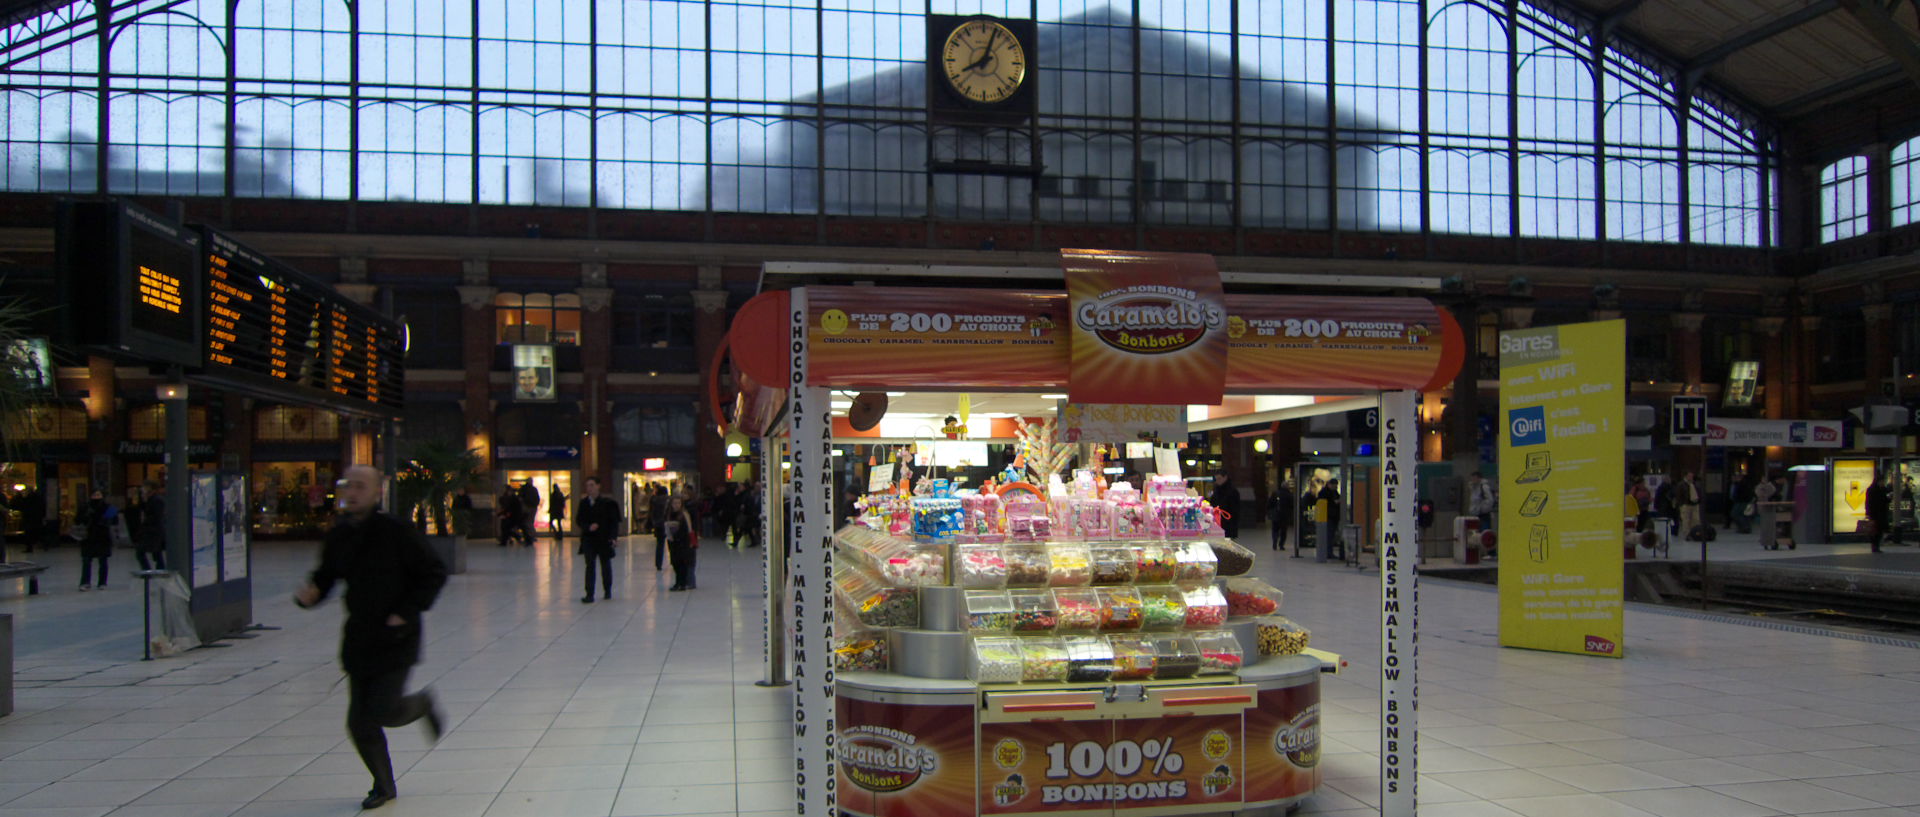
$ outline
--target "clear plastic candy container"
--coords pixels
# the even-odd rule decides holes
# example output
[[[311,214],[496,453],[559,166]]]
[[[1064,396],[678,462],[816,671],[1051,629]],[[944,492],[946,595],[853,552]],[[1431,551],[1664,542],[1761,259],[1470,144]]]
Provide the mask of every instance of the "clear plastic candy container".
[[[965,591],[966,631],[977,634],[1005,634],[1011,630],[1013,618],[1013,608],[1007,591],[985,590]]]
[[[1114,655],[1115,669],[1113,680],[1120,681],[1153,679],[1157,663],[1157,652],[1151,641],[1145,637],[1116,635],[1107,638]]]
[[[1091,548],[1092,564],[1092,584],[1097,585],[1123,585],[1132,584],[1136,581],[1138,573],[1137,555],[1133,546],[1127,545],[1096,545]]]
[[[1261,655],[1275,656],[1299,654],[1308,648],[1310,641],[1310,631],[1285,616],[1269,616],[1257,620],[1256,626],[1257,648]]]
[[[973,639],[971,669],[972,679],[979,683],[1019,683],[1023,675],[1024,662],[1021,652],[1019,639],[1005,636],[984,636]]]
[[[1150,638],[1156,652],[1155,679],[1176,679],[1191,678],[1199,672],[1201,665],[1200,649],[1191,637],[1171,635],[1163,635]]]
[[[1235,618],[1271,615],[1279,610],[1285,594],[1262,579],[1241,577],[1224,580],[1224,594],[1228,604],[1230,616]]]
[[[1244,661],[1242,649],[1237,639],[1230,633],[1223,631],[1212,631],[1193,635],[1194,641],[1199,648],[1201,660],[1200,675],[1213,674],[1236,673],[1242,668]]]
[[[1019,634],[1051,633],[1058,627],[1059,619],[1053,593],[1046,589],[1013,589],[1008,593],[1012,604],[1012,632]]]
[[[1177,587],[1170,584],[1137,587],[1143,606],[1143,629],[1154,631],[1171,631],[1185,628],[1187,616],[1184,593]]]
[[[1017,639],[1023,661],[1022,682],[1061,682],[1067,679],[1069,655],[1062,639],[1049,637]]]
[[[969,544],[956,546],[954,579],[956,584],[964,588],[993,588],[1005,586],[1008,578],[1008,567],[999,545],[983,544]]]
[[[1096,637],[1078,636],[1063,639],[1068,655],[1068,668],[1067,681],[1077,683],[1103,682],[1111,679],[1115,670],[1113,650],[1104,639]]]
[[[1090,633],[1099,629],[1102,618],[1102,604],[1097,590],[1091,588],[1071,589],[1052,590],[1058,618],[1057,630],[1064,633]]]
[[[1043,587],[1049,584],[1051,565],[1048,549],[1045,545],[1036,543],[1008,544],[1001,549],[1007,569],[1006,584],[1010,587]]]
[[[1050,559],[1048,585],[1055,587],[1069,587],[1090,585],[1092,578],[1091,552],[1084,545],[1049,545],[1048,554]]]
[[[1144,621],[1144,610],[1140,595],[1131,587],[1108,587],[1097,590],[1101,608],[1100,630],[1104,632],[1127,632],[1140,630]]]
[[[1177,559],[1176,581],[1183,583],[1202,582],[1211,582],[1217,577],[1217,560],[1211,547],[1204,542],[1193,542],[1179,548]]]
[[[1185,627],[1189,629],[1207,629],[1220,627],[1225,623],[1227,616],[1227,601],[1218,587],[1210,584],[1190,587],[1185,591],[1183,600],[1186,607]]]

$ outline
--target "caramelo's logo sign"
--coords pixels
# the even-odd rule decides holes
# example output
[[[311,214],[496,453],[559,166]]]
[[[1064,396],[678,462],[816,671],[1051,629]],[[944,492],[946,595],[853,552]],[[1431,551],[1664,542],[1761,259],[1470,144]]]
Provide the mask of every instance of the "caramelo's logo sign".
[[[1160,285],[1137,285],[1118,288],[1101,293],[1096,299],[1080,305],[1075,315],[1076,324],[1116,349],[1135,354],[1163,354],[1194,346],[1210,331],[1224,328],[1227,316],[1219,304],[1205,302],[1199,293],[1185,288]]]
[[[882,793],[898,792],[911,786],[937,768],[938,756],[929,749],[917,745],[917,736],[899,730],[873,725],[858,725],[843,731],[836,746],[836,755],[844,774],[856,785],[870,791]]]
[[[1312,768],[1319,763],[1321,752],[1319,733],[1319,704],[1315,703],[1300,711],[1281,729],[1275,733],[1274,750],[1300,768]]]

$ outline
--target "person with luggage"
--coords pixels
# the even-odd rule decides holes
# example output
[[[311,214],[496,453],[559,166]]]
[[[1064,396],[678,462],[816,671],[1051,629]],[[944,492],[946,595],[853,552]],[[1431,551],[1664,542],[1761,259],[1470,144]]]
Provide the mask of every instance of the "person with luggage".
[[[1693,472],[1689,471],[1685,473],[1679,484],[1675,486],[1672,500],[1679,514],[1681,528],[1689,540],[1710,541],[1713,535],[1710,530],[1702,531],[1701,504],[1703,500],[1703,495]]]
[[[1653,495],[1646,487],[1644,476],[1636,475],[1632,477],[1628,493],[1634,499],[1634,505],[1632,509],[1636,518],[1636,531],[1647,532],[1651,530]]]
[[[83,512],[85,534],[80,547],[82,563],[82,573],[78,588],[82,593],[93,589],[93,566],[98,563],[98,588],[104,590],[108,588],[108,561],[112,550],[111,528],[118,514],[117,508],[105,500],[102,490],[94,490]]]
[[[534,543],[534,529],[541,503],[541,495],[530,478],[520,483],[519,494],[522,521],[521,523],[522,545],[532,547]]]
[[[594,572],[597,563],[601,580],[601,600],[611,599],[612,567],[615,539],[618,532],[620,509],[616,500],[600,496],[601,486],[597,477],[588,477],[584,484],[584,497],[580,501],[575,519],[580,539],[579,551],[585,560],[585,592],[582,603],[594,603]]]
[[[1218,479],[1217,486],[1208,498],[1209,504],[1223,513],[1220,523],[1224,534],[1228,539],[1237,539],[1239,535],[1241,504],[1241,494],[1228,475],[1221,474]]]
[[[499,546],[504,547],[510,546],[519,535],[523,526],[522,520],[523,512],[520,497],[516,486],[510,482],[498,499],[496,512],[500,522]]]
[[[654,557],[657,572],[662,571],[667,548],[664,526],[668,513],[669,498],[666,486],[655,486],[650,489],[648,500],[649,506],[649,524],[656,541]]]
[[[666,513],[661,525],[662,534],[669,547],[675,582],[669,591],[685,591],[697,588],[694,575],[697,546],[694,522],[682,497],[675,496],[668,501]]]
[[[447,580],[446,568],[415,527],[376,510],[384,476],[371,466],[357,465],[346,469],[337,489],[338,520],[325,536],[318,565],[294,595],[296,605],[309,610],[326,599],[337,581],[347,582],[344,602],[347,610],[339,657],[350,684],[346,728],[373,781],[373,787],[361,804],[363,810],[381,807],[399,795],[384,730],[424,720],[430,738],[437,741],[443,728],[431,691],[403,695],[410,668],[420,660],[423,612],[431,608]]]

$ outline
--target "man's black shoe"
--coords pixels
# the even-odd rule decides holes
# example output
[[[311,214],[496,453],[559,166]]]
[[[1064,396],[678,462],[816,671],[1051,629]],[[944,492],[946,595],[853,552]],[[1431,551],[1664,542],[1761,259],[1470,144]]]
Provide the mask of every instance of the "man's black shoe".
[[[362,810],[370,810],[379,808],[396,798],[397,794],[372,790],[361,804]]]
[[[584,603],[590,604],[594,602],[594,597],[590,594],[583,597],[581,601]]]

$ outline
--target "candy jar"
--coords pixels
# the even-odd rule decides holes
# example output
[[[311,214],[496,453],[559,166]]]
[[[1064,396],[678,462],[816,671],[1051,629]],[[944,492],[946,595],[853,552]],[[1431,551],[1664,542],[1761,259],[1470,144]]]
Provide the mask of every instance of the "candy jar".
[[[969,544],[956,546],[955,567],[955,583],[964,588],[991,588],[1004,586],[1008,578],[1008,567],[999,545],[983,544]]]
[[[1132,587],[1110,587],[1098,589],[1101,613],[1100,628],[1101,632],[1120,632],[1137,631],[1143,626],[1144,612],[1141,598]]]
[[[1207,629],[1220,627],[1225,623],[1227,616],[1227,602],[1217,586],[1209,584],[1191,587],[1184,592],[1183,601],[1186,608],[1185,628],[1190,629]]]
[[[1170,585],[1155,585],[1137,587],[1143,608],[1143,629],[1155,631],[1166,631],[1183,629],[1186,625],[1186,609],[1184,593],[1177,587]]]
[[[1063,641],[1058,638],[1044,637],[1018,639],[1023,665],[1021,680],[1027,682],[1063,682],[1068,677],[1069,654]]]
[[[1009,595],[1012,608],[1012,632],[1017,634],[1050,633],[1058,627],[1058,614],[1052,591],[1041,588],[1010,590]]]
[[[1019,683],[1024,675],[1024,662],[1019,640],[1011,637],[1001,636],[974,637],[972,647],[971,678],[978,683]]]
[[[1102,607],[1098,592],[1090,588],[1065,588],[1052,591],[1057,617],[1057,630],[1063,633],[1090,633],[1099,629],[1102,618]]]

